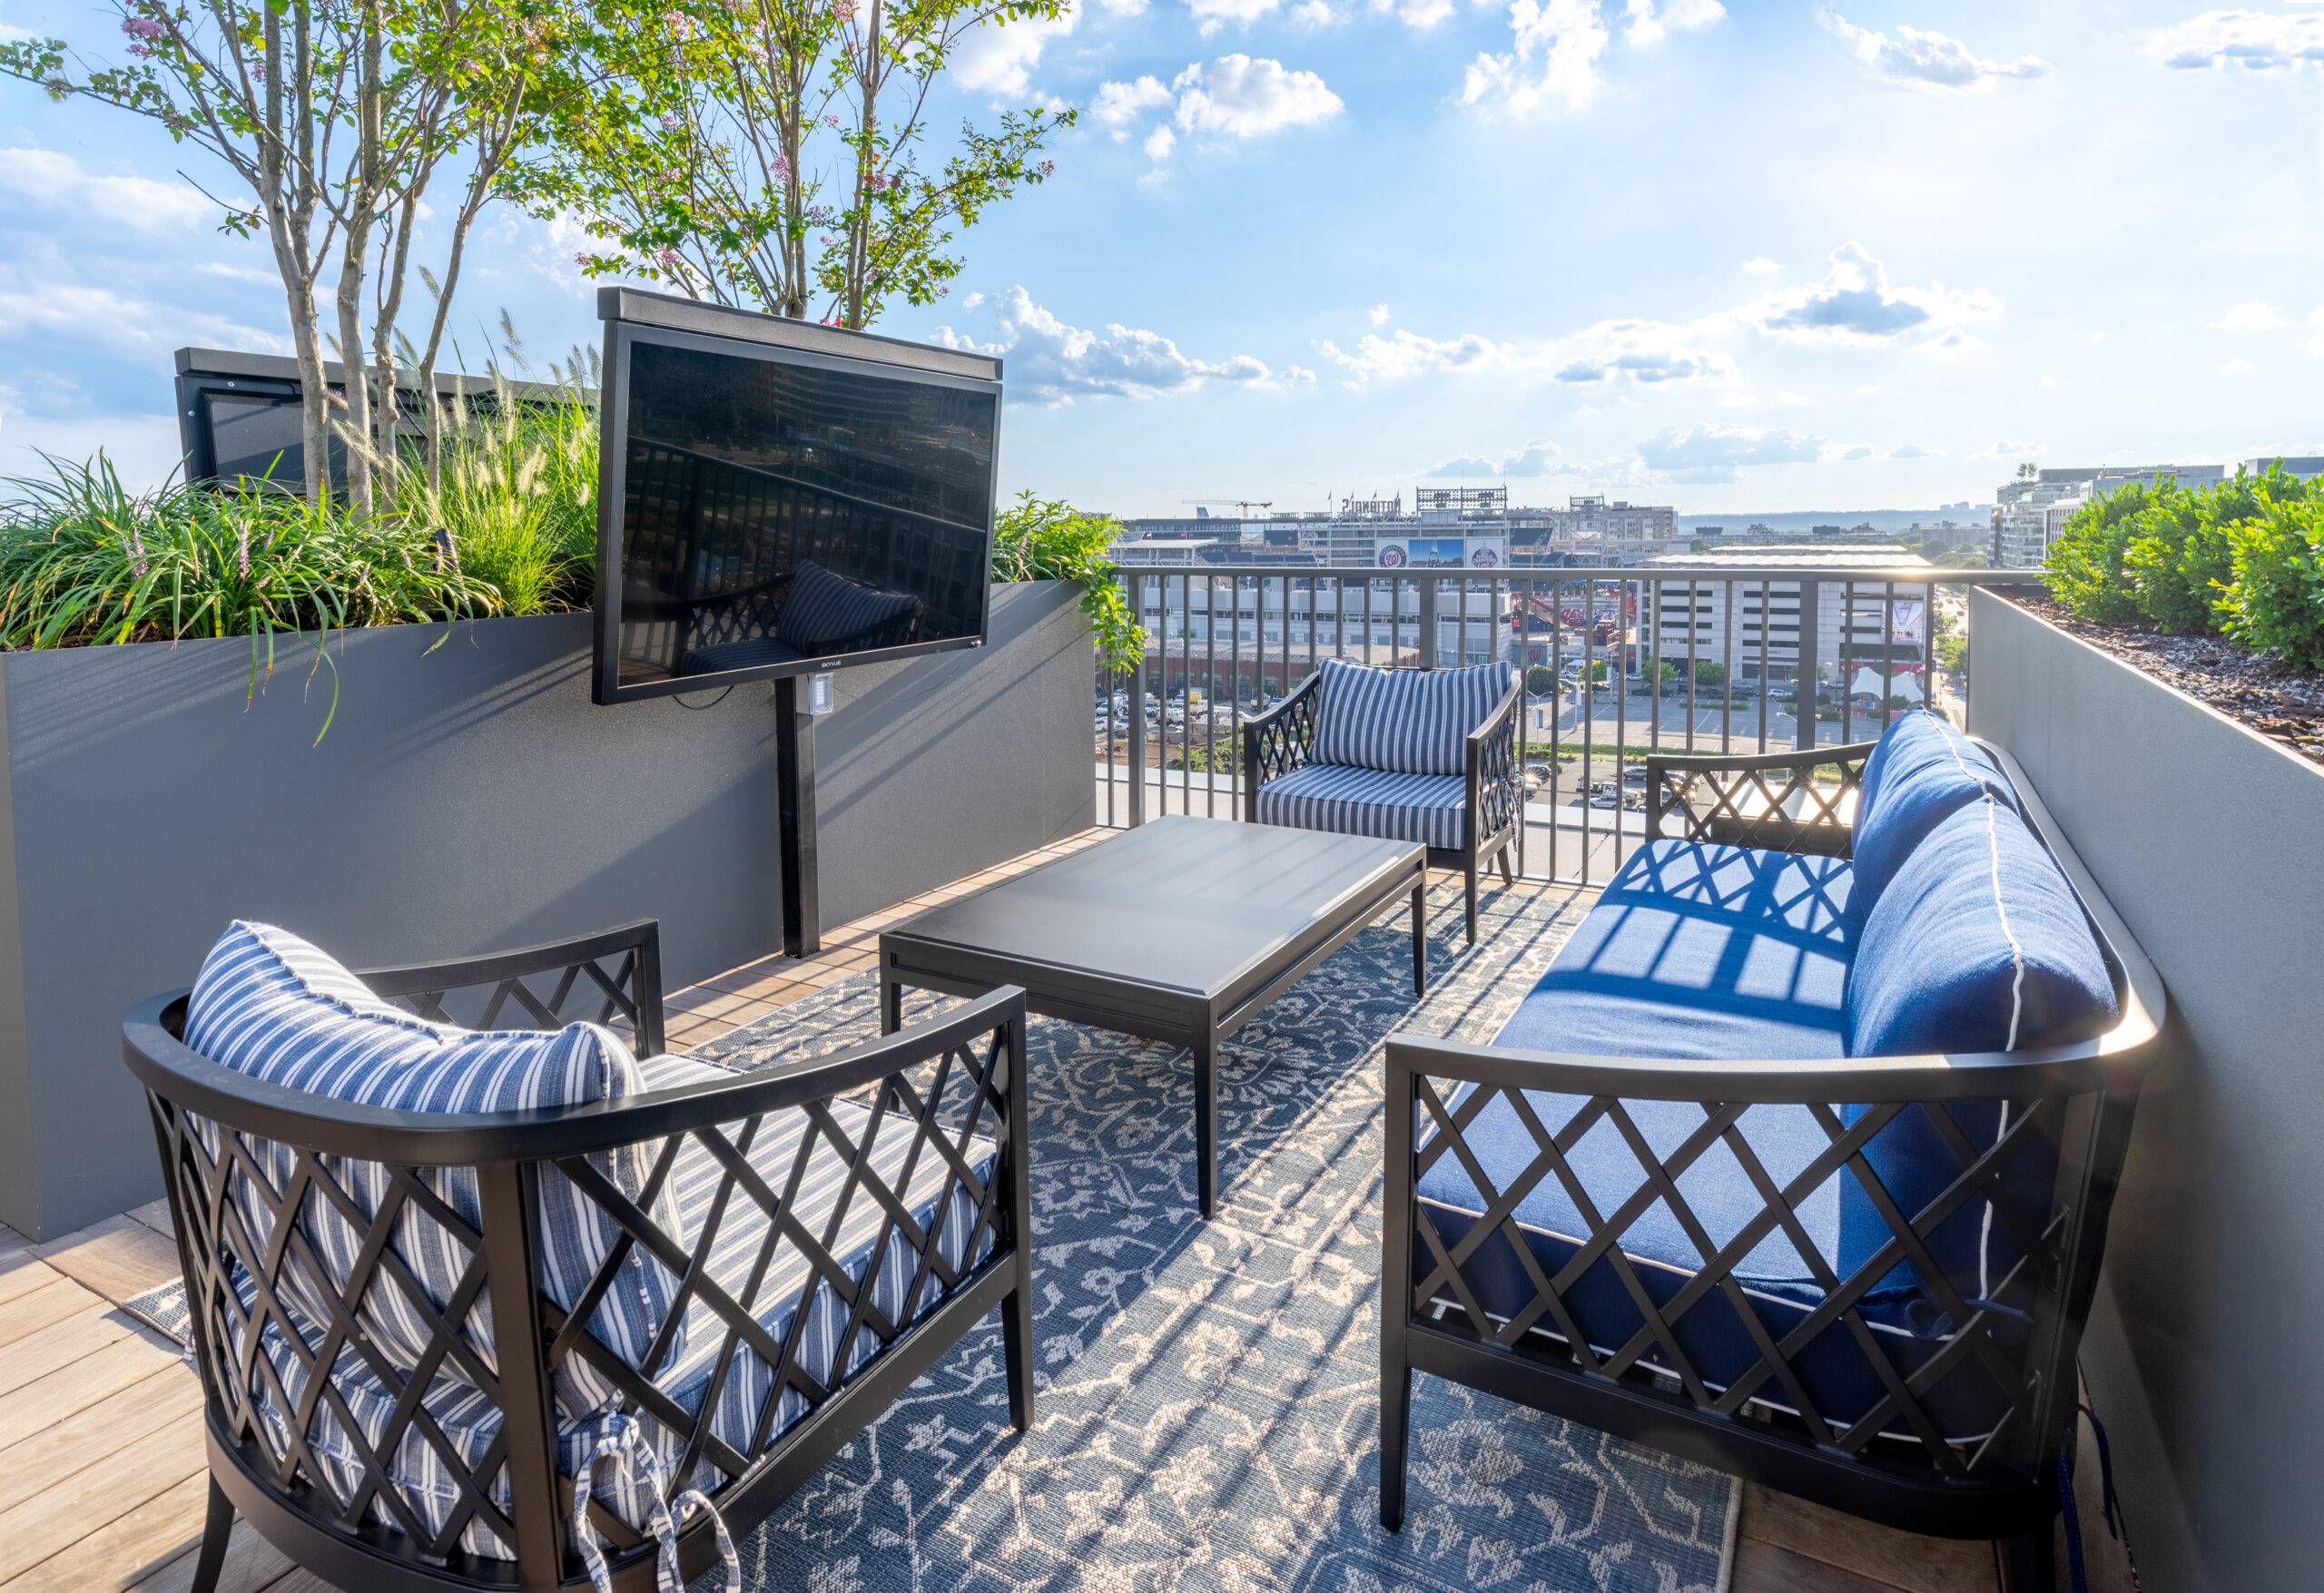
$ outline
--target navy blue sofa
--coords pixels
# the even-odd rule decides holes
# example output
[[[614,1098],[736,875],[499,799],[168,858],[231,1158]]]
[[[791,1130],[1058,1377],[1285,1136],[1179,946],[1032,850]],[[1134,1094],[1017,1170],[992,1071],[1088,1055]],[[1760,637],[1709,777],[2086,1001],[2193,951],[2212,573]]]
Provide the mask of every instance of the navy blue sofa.
[[[1657,758],[1649,762],[1649,832],[1489,1047],[1400,1035],[1390,1039],[1384,1277],[1408,1293],[1384,1293],[1382,1519],[1400,1524],[1410,1373],[1428,1370],[1899,1528],[2012,1541],[2018,1586],[2043,1586],[2058,1450],[2073,1409],[2074,1360],[2139,1083],[2161,1046],[2162,988],[2006,755],[1915,711],[1874,743],[1758,758]]]

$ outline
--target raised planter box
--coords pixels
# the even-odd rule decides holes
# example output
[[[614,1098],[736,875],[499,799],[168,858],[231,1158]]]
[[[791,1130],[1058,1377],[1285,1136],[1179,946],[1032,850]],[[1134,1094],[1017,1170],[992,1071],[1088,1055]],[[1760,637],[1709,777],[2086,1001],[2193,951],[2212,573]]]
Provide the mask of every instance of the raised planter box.
[[[354,966],[463,957],[649,916],[662,919],[665,980],[671,989],[781,949],[772,684],[602,708],[590,703],[588,615],[356,630],[330,642],[341,684],[336,723],[316,745],[331,686],[303,638],[279,644],[273,679],[246,702],[251,649],[242,639],[0,654],[0,1222],[38,1238],[56,1235],[157,1196],[161,1188],[144,1105],[120,1057],[120,1017],[136,1000],[189,980],[229,919],[262,918],[310,937]],[[990,646],[838,674],[835,711],[817,726],[822,922],[838,924],[1069,834],[1093,822],[1088,714],[1095,657],[1074,585],[1049,582],[995,586]]]
[[[2013,752],[2165,981],[2185,1042],[2144,1090],[2082,1363],[2096,1410],[2107,1425],[2142,1585],[2160,1590],[2313,1587],[2324,1564],[2324,1517],[2312,1503],[2324,1470],[2324,770],[2006,601],[1980,590],[1970,599],[1974,660],[1968,728]]]

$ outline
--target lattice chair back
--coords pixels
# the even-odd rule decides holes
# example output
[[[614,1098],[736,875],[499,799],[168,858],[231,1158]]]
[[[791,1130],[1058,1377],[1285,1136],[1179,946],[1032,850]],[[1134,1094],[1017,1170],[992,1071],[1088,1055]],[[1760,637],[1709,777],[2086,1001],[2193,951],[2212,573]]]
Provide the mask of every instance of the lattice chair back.
[[[1021,1003],[1004,993],[878,1043],[780,1071],[742,1075],[682,1057],[637,1061],[593,1023],[533,1035],[463,1035],[413,1018],[409,1035],[438,1049],[415,1060],[342,1053],[272,1080],[231,1067],[250,1035],[212,1017],[191,1027],[218,1060],[189,1047],[188,997],[158,998],[126,1021],[123,1053],[146,1087],[181,1239],[196,1359],[209,1400],[214,1472],[243,1514],[311,1568],[342,1585],[550,1587],[602,1568],[608,1586],[645,1587],[665,1557],[674,1574],[697,1575],[714,1551],[711,1503],[745,1525],[820,1463],[819,1433],[891,1348],[1028,1282],[1023,1256]],[[635,1033],[660,1038],[654,927],[645,924],[588,941],[449,968],[388,971],[369,992],[320,987],[352,1009],[390,989],[422,1012],[458,1011],[458,988],[479,1014],[555,1026],[573,992],[586,988]],[[497,1094],[446,1084],[481,1073],[501,1079]],[[683,1490],[696,1507],[683,1523],[663,1507]],[[350,1086],[403,1068],[402,1087]],[[429,1097],[500,1109],[428,1111]],[[394,1025],[369,1012],[374,1046]]]

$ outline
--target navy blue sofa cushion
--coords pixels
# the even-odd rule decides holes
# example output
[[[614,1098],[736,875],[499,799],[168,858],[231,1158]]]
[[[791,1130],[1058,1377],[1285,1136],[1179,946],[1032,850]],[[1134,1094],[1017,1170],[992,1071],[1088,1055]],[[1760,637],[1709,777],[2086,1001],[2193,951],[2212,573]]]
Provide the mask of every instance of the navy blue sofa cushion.
[[[1328,659],[1322,665],[1316,729],[1308,757],[1315,762],[1425,775],[1465,775],[1467,736],[1480,727],[1514,683],[1514,667],[1505,663],[1441,671],[1384,670]]]
[[[1856,942],[1846,993],[1846,1054],[1856,1057],[2016,1050],[2065,1045],[2094,1037],[2111,1028],[2120,1015],[2115,992],[2097,941],[2063,871],[2014,809],[1990,798],[1958,809],[1936,825],[1898,869]]]
[[[1851,945],[1898,868],[1935,827],[1960,807],[1988,795],[2013,808],[2016,805],[2008,783],[1985,752],[1935,713],[1915,710],[1903,714],[1888,728],[1868,757],[1861,782],[1851,851],[1855,870],[1854,891],[1845,921]]]
[[[1492,1043],[1502,1046],[1584,1054],[1726,1060],[1841,1057],[1846,949],[1840,927],[1851,887],[1851,865],[1844,860],[1657,839],[1631,856]]]

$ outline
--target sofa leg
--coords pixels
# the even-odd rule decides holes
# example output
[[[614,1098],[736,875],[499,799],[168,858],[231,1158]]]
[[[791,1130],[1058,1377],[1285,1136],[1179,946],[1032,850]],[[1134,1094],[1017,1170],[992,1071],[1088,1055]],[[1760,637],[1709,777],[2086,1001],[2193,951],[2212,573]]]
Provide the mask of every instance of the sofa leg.
[[[213,1593],[222,1571],[235,1517],[235,1510],[213,1475],[209,1481],[207,1517],[203,1539],[188,1593]]]
[[[1380,1515],[1383,1527],[1389,1531],[1401,1531],[1404,1514],[1410,1411],[1413,1373],[1409,1366],[1392,1365],[1387,1355],[1384,1354],[1381,1411]]]
[[[1010,1421],[1019,1431],[1029,1431],[1033,1424],[1035,1409],[1033,1295],[1029,1277],[1024,1277],[1002,1303],[1005,1367],[1009,1388]]]
[[[2000,1544],[2004,1572],[2003,1593],[2057,1593],[2055,1535],[2053,1524],[2046,1524],[2038,1530],[2004,1540]]]
[[[1477,860],[1472,855],[1466,860],[1465,875],[1465,924],[1467,943],[1472,947],[1478,939],[1477,927],[1479,880],[1479,870]]]
[[[1497,854],[1499,868],[1505,886],[1513,887],[1514,878],[1508,847],[1504,846]]]

